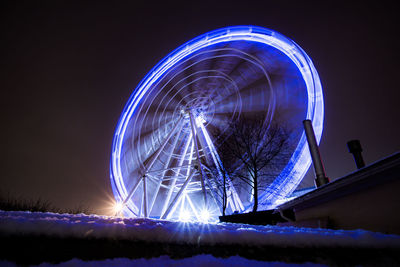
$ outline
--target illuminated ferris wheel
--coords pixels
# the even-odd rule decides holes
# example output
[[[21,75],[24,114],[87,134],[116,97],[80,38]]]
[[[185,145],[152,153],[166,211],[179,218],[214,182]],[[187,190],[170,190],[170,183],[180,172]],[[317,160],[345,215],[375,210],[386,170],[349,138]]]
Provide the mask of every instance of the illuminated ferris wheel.
[[[210,171],[213,167],[222,165],[216,148],[225,140],[222,136],[228,129],[229,123],[242,117],[252,115],[263,116],[266,128],[277,113],[293,130],[290,139],[293,148],[290,159],[266,190],[259,195],[260,207],[272,206],[294,190],[304,176],[311,163],[301,122],[305,119],[312,120],[317,140],[321,138],[323,119],[323,101],[322,90],[318,75],[310,59],[302,49],[291,40],[269,29],[251,26],[238,26],[225,28],[204,34],[186,43],[174,51],[157,64],[142,81],[132,94],[122,114],[114,136],[111,159],[111,181],[115,197],[125,216],[186,220],[207,220],[221,214],[221,204],[219,183],[221,178]],[[227,213],[244,212],[250,209],[252,199],[249,191],[238,187],[228,179]],[[215,131],[222,134],[216,136]]]

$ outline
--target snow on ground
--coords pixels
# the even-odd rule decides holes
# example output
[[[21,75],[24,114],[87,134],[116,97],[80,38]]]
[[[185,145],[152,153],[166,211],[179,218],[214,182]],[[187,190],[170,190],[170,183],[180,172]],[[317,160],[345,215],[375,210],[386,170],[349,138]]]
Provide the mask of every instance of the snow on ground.
[[[172,259],[167,256],[157,257],[159,258],[143,259],[130,259],[124,258],[110,259],[98,261],[84,261],[77,259],[73,259],[69,261],[56,264],[43,263],[35,266],[42,267],[50,267],[54,266],[61,267],[102,267],[111,266],[115,267],[138,266],[165,267],[179,267],[183,266],[198,267],[216,267],[220,266],[239,267],[245,266],[260,267],[273,267],[306,266],[317,267],[326,265],[311,263],[300,264],[276,262],[268,262],[252,260],[247,259],[237,256],[226,258],[217,258],[211,255],[198,255],[193,257],[182,259]],[[6,261],[0,261],[0,266],[7,267],[15,267],[18,266],[14,263]]]
[[[63,238],[67,237],[76,238],[100,238],[139,241],[149,241],[153,242],[202,245],[214,245],[218,244],[229,245],[266,246],[289,247],[343,247],[366,248],[400,248],[400,236],[379,233],[362,230],[339,230],[285,227],[221,223],[215,224],[208,224],[196,222],[180,222],[161,220],[137,218],[127,218],[80,214],[78,215],[32,212],[13,211],[0,211],[0,235],[27,235],[56,237]]]

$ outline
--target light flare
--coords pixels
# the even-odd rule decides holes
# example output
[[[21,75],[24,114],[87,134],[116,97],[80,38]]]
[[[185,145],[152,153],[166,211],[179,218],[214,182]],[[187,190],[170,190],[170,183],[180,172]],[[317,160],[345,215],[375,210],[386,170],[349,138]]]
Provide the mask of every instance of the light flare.
[[[191,217],[191,215],[189,211],[185,210],[184,210],[180,212],[179,221],[183,222],[187,222],[190,221]]]
[[[123,203],[119,202],[115,203],[115,204],[113,208],[115,216],[119,216],[121,213],[124,207]]]
[[[206,223],[209,222],[210,218],[210,214],[208,210],[205,209],[201,211],[200,216],[201,221]]]

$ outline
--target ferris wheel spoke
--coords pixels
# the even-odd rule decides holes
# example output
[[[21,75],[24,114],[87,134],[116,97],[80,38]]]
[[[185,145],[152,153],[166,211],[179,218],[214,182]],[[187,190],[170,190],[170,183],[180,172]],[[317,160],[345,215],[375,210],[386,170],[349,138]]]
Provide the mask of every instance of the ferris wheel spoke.
[[[176,114],[174,114],[176,106],[178,106],[180,102],[177,98],[169,94],[167,94],[161,99],[154,99],[154,101],[150,104],[153,104],[149,107],[152,108],[148,111],[152,111],[155,115],[156,120],[157,119],[158,119],[161,114],[163,119],[167,119],[168,116],[172,117]]]
[[[175,125],[171,132],[169,134],[164,142],[159,148],[159,149],[154,152],[148,159],[149,161],[147,165],[145,165],[145,171],[150,170],[158,157],[165,146],[169,140],[176,131],[177,128],[180,124],[182,128],[182,117]],[[137,182],[136,183],[122,203],[124,206],[127,202],[132,196],[137,189],[137,188],[142,180],[146,179],[145,176],[146,172],[137,180]],[[144,204],[147,200],[147,196],[144,200]],[[147,202],[145,211],[147,214]],[[145,188],[145,184],[144,187],[144,192],[146,191]],[[146,193],[143,194],[146,195]]]
[[[238,69],[239,71],[243,66],[243,65],[247,63],[243,58],[239,56],[234,56],[236,57],[232,57],[229,59],[235,59],[235,64],[229,64],[230,66],[230,68],[225,70],[228,76],[229,75],[231,77],[238,73]]]
[[[215,69],[212,64],[213,64],[216,62],[212,60],[216,56],[217,50],[213,49],[212,50],[208,50],[198,54],[196,57],[196,65],[193,67],[197,70],[213,70]]]
[[[177,84],[176,84],[172,86],[168,83],[161,87],[160,89],[153,97],[146,102],[147,109],[146,113],[147,112],[152,109],[155,114],[159,115],[159,113],[155,112],[160,109],[164,109],[168,111],[173,112],[174,110],[174,106],[178,105],[182,99],[181,95],[180,97],[176,92],[175,93]]]
[[[212,63],[213,56],[210,56],[210,54],[213,54],[213,51],[205,51],[201,53],[200,53],[195,56],[188,59],[183,62],[186,66],[187,67],[183,68],[184,78],[185,79],[189,77],[194,77],[197,79],[199,76],[199,74],[203,74],[208,71],[206,70],[212,70],[206,66],[208,66],[211,61]],[[204,81],[202,78],[197,84],[197,85],[201,87]],[[193,78],[190,79],[193,81]]]
[[[223,96],[219,98],[214,103],[220,107],[224,107],[226,105],[236,101],[239,96],[245,104],[249,102],[245,101],[247,97],[251,97],[258,98],[257,97],[266,95],[266,88],[267,88],[269,92],[271,90],[268,79],[265,78],[267,77],[261,77],[257,79],[242,86],[239,86],[233,90],[229,91],[232,92]]]
[[[193,150],[192,137],[192,133],[190,132],[181,157],[178,163],[177,167],[178,167],[177,171],[171,180],[170,187],[167,194],[161,213],[163,219],[164,218],[166,210],[172,196],[173,191],[175,187],[176,181],[179,176],[182,169],[183,164],[186,159],[187,154],[190,144],[192,144],[192,147],[189,156],[189,160],[188,158],[189,165],[187,169],[187,172],[189,172],[192,165],[191,163],[192,159]]]
[[[155,131],[154,126],[155,128],[155,124],[157,121],[157,129],[162,129],[165,127],[169,127],[173,122],[173,121],[177,119],[172,114],[168,115],[164,114],[163,119],[164,120],[159,120],[159,117],[163,114],[160,114],[160,113],[156,114],[155,113],[150,116],[139,118],[136,118],[137,121],[133,124],[132,129],[132,131],[140,131],[141,135],[134,138],[134,140],[138,140],[139,139],[147,136],[151,136]]]
[[[170,139],[176,132],[176,131],[178,128],[178,126],[181,126],[183,118],[181,117],[177,123],[175,125],[171,131],[160,146],[151,157],[148,158],[148,164],[145,165],[145,170],[146,172],[151,169],[159,156],[163,150]]]
[[[173,200],[168,207],[166,211],[162,217],[162,219],[168,218],[169,214],[176,208],[176,205],[179,201],[182,196],[182,193],[184,193],[186,189],[192,178],[197,172],[196,170],[193,170],[189,177],[186,180],[179,191],[178,192]]]
[[[215,119],[216,116],[222,120],[225,118],[225,119],[229,119],[233,117],[232,115],[235,114],[238,116],[241,114],[246,113],[266,113],[270,108],[264,104],[260,103],[255,103],[251,106],[242,106],[240,109],[235,112],[223,111],[213,113]]]
[[[187,87],[188,93],[192,93],[194,92],[193,85],[196,78],[196,73],[194,72],[193,71],[191,67],[186,67],[183,72],[185,79],[186,84],[185,87]],[[193,66],[195,63],[191,60],[190,59],[187,63],[190,65],[188,66]]]
[[[230,121],[235,118],[232,116],[228,117],[228,116],[217,115],[212,118],[212,120],[208,121],[213,128],[218,129],[222,129],[226,128],[229,124]],[[207,120],[207,117],[206,118]]]
[[[159,192],[160,188],[161,185],[164,180],[165,175],[167,172],[167,170],[164,170],[160,176],[158,182],[154,191],[153,197],[151,201],[149,209],[149,213],[151,213],[152,210],[157,196]],[[181,136],[181,132],[184,125],[183,122],[179,128],[178,133],[175,138],[172,145],[170,152],[166,161],[164,164],[165,167],[168,167],[170,163],[178,141],[180,136]]]
[[[250,71],[246,67],[252,64],[260,65],[259,64],[260,62],[255,58],[251,56],[242,49],[234,48],[227,48],[226,51],[229,51],[227,55],[225,55],[224,59],[220,64],[220,70],[224,72],[228,77],[237,77],[239,73]]]
[[[160,102],[164,102],[164,99],[173,99],[175,104],[178,105],[185,105],[187,104],[185,99],[187,95],[185,89],[186,91],[187,81],[187,77],[181,74],[185,72],[186,69],[181,69],[174,77],[169,80],[170,83],[173,79],[179,79],[176,83],[167,90]]]
[[[154,137],[154,135],[158,133],[159,132],[155,132],[153,128],[152,130],[150,126],[142,126],[144,127],[140,127],[142,131],[142,134],[136,138],[132,140],[132,143],[137,145],[137,143],[143,140],[150,139]],[[168,127],[169,124],[171,124],[171,122],[166,122],[162,124],[157,128],[162,129]]]
[[[174,109],[173,110],[174,105],[176,105],[178,101],[174,98],[168,95],[161,98],[162,97],[156,97],[152,99],[145,103],[147,108],[146,109],[142,111],[142,117],[144,117],[149,120],[150,119],[157,119],[161,112],[161,110],[164,110],[165,114],[168,115],[173,115]]]

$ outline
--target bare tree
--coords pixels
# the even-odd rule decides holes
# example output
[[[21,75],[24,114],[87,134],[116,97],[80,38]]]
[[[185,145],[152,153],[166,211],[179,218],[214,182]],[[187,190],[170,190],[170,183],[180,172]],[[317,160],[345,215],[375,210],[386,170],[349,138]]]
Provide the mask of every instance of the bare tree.
[[[231,197],[232,192],[230,188],[231,183],[229,181],[229,177],[233,172],[233,163],[235,159],[230,153],[226,153],[226,151],[222,151],[225,149],[225,146],[219,146],[215,149],[217,149],[218,159],[216,160],[216,164],[210,167],[211,174],[217,179],[214,179],[215,183],[215,187],[219,189],[217,193],[219,197],[222,201],[221,205],[222,207],[222,215],[225,216],[227,206],[228,202],[228,198]],[[212,134],[215,136],[220,136],[220,131],[216,131]]]
[[[264,188],[273,181],[280,170],[287,162],[290,156],[288,152],[289,142],[289,134],[286,129],[275,122],[266,125],[263,117],[257,116],[251,117],[243,117],[233,122],[229,123],[228,131],[224,141],[217,149],[226,175],[234,179],[239,179],[242,185],[246,185],[246,187],[251,189],[251,193],[254,199],[252,212],[256,212],[258,208],[258,201],[259,191]],[[224,184],[223,191],[226,192],[226,184]]]

